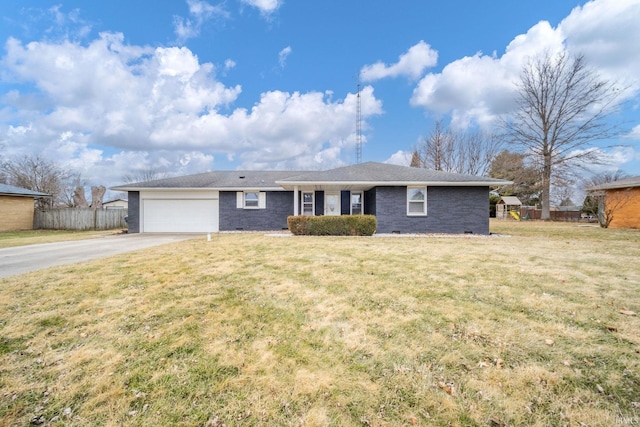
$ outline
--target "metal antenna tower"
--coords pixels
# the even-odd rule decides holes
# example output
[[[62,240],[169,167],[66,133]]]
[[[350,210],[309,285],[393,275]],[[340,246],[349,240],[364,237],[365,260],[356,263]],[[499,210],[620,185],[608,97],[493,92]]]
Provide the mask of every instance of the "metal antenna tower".
[[[356,121],[356,164],[360,164],[362,161],[362,127],[361,123],[362,119],[361,114],[361,103],[360,84],[358,81],[357,88],[357,98]]]

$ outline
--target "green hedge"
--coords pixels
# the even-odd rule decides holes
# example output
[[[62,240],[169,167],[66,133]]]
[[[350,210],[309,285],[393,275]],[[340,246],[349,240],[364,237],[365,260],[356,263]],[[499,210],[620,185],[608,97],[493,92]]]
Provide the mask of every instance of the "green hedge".
[[[377,222],[375,216],[371,215],[344,215],[342,216],[289,216],[287,221],[289,229],[293,235],[311,235],[320,236],[324,235],[343,236],[370,236],[375,233],[377,226]]]

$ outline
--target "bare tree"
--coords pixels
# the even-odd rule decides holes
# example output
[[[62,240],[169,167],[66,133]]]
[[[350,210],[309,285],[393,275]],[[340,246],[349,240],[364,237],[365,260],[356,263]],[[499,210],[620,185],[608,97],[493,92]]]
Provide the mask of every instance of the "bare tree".
[[[605,205],[606,192],[603,190],[591,190],[594,188],[609,184],[628,178],[629,176],[626,172],[619,170],[601,172],[583,180],[582,184],[587,193],[583,203],[583,212],[598,218],[599,222],[604,229],[608,227],[615,214],[615,211],[624,206],[621,200],[612,200],[608,207],[609,211],[608,213],[602,211]]]
[[[547,52],[533,58],[523,67],[518,84],[517,109],[512,118],[508,119],[503,122],[509,141],[538,159],[541,165],[542,175],[541,203],[542,207],[541,219],[550,219],[550,190],[554,171],[560,165],[578,161],[599,162],[599,151],[586,149],[589,143],[612,136],[616,128],[606,121],[621,93],[614,83],[602,80],[594,70],[588,67],[583,54],[570,59],[565,53],[553,56]]]
[[[457,133],[443,127],[442,122],[436,122],[434,129],[431,133],[413,152],[411,165],[414,166],[450,172],[473,175],[486,175],[489,171],[492,161],[499,152],[501,147],[500,139],[491,134],[478,132],[472,133]]]
[[[127,174],[122,177],[124,183],[128,184],[133,183],[143,182],[166,178],[167,176],[166,172],[161,172],[154,168],[146,168],[132,174]]]
[[[72,180],[76,175],[74,173],[38,156],[34,157],[28,156],[18,159],[4,162],[0,168],[5,181],[9,184],[52,195],[52,198],[40,198],[36,199],[36,208],[46,208],[56,206],[64,206],[66,203],[66,192]]]
[[[59,205],[67,207],[84,207],[78,204],[77,196],[79,191],[83,191],[83,198],[84,196],[84,183],[80,173],[71,172],[69,177],[66,181],[66,184],[61,195]]]
[[[627,173],[619,169],[613,171],[607,171],[603,172],[593,175],[589,178],[583,179],[583,185],[585,189],[602,185],[618,181],[630,177]]]
[[[102,209],[103,203],[103,199],[106,189],[104,186],[92,186],[91,189],[92,199],[90,207],[92,209]]]
[[[590,191],[589,196],[596,201],[598,207],[597,214],[598,222],[602,228],[608,228],[616,216],[632,199],[631,188],[618,188],[620,189],[600,190]]]

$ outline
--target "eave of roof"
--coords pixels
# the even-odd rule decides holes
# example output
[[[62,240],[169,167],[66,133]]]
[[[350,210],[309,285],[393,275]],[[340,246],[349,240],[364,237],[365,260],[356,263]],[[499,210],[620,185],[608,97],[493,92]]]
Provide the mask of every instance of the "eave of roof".
[[[276,184],[276,180],[291,176],[299,175],[304,172],[298,171],[214,171],[204,173],[137,183],[126,184],[110,188],[115,191],[143,191],[166,190],[193,190],[197,191],[204,190],[213,190],[236,191],[251,189],[270,191],[283,190],[280,186]]]
[[[111,188],[116,191],[153,191],[168,190],[177,191],[181,190],[202,191],[210,190],[239,191],[250,189],[269,191],[293,190],[296,186],[300,188],[347,189],[367,189],[377,186],[409,186],[414,185],[437,186],[499,186],[512,184],[511,181],[416,168],[373,162],[368,162],[322,171],[218,171],[199,174],[124,185]]]
[[[635,176],[637,177],[633,177],[620,180],[595,186],[587,189],[587,191],[595,191],[613,189],[620,189],[627,188],[640,187],[640,176]]]
[[[6,184],[0,184],[0,195],[10,196],[31,197],[46,197],[48,198],[53,197],[49,194],[35,191],[27,189]]]

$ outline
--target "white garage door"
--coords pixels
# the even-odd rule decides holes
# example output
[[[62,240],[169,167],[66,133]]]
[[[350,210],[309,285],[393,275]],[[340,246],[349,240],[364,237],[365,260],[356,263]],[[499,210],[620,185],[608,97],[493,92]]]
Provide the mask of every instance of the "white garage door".
[[[217,232],[219,224],[218,219],[219,212],[217,199],[145,199],[143,202],[143,215],[142,232]]]

